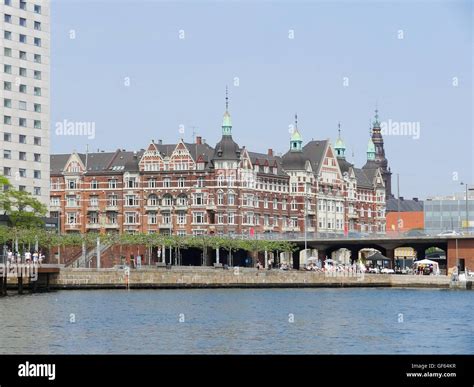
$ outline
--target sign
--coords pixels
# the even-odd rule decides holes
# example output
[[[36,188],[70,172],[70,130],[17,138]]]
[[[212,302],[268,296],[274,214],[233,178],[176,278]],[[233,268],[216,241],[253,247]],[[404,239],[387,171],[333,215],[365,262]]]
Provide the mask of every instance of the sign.
[[[250,236],[253,237],[255,233],[255,231],[253,227],[251,227],[249,233],[250,231]]]

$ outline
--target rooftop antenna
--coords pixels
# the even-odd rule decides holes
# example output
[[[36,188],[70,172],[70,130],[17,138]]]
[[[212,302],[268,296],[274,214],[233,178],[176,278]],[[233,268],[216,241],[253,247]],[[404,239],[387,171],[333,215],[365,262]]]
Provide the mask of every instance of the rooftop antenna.
[[[226,102],[226,111],[228,111],[228,103],[229,99],[228,96],[228,87],[226,84],[226,98],[225,96]]]

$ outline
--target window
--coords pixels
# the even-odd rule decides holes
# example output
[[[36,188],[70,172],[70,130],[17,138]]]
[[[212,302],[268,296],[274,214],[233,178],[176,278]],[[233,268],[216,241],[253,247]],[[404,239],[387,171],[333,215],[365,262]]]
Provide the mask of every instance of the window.
[[[274,210],[278,209],[278,200],[275,198],[273,201],[273,208]]]
[[[12,35],[11,31],[4,31],[4,39],[11,40],[12,36]]]
[[[41,96],[41,88],[39,87],[34,87],[34,95],[37,96]]]
[[[19,126],[21,127],[25,127],[27,126],[27,122],[26,118],[19,118]]]
[[[231,193],[229,193],[228,196],[228,205],[235,205],[235,194]]]
[[[148,201],[147,199],[148,206],[157,206],[158,204],[158,199],[157,195],[153,194],[152,194],[148,196]]]
[[[148,180],[148,188],[156,188],[157,186],[157,180],[153,178],[152,178]]]
[[[60,204],[60,197],[56,196],[50,198],[50,205],[53,206],[59,206]]]
[[[4,107],[9,108],[11,108],[12,107],[12,103],[11,99],[4,99]]]
[[[292,193],[296,193],[297,191],[297,183],[291,183],[291,191]]]
[[[25,51],[19,51],[19,59],[23,60],[27,60],[27,55]]]
[[[184,195],[180,195],[182,196],[178,196],[177,201],[177,205],[180,206],[187,206],[187,197]]]
[[[137,217],[135,212],[126,212],[125,215],[125,219],[127,224],[135,224],[136,222]]]
[[[98,181],[96,180],[92,180],[90,184],[91,189],[98,189],[99,187]]]
[[[6,159],[11,159],[11,150],[4,150],[3,153],[3,158]]]
[[[41,55],[39,54],[34,54],[34,62],[37,63],[41,63]]]
[[[41,138],[39,137],[34,137],[34,145],[40,146],[41,144]]]
[[[91,208],[92,207],[97,207],[99,204],[99,200],[98,196],[94,195],[95,196],[90,196],[89,200]]]
[[[34,111],[38,113],[41,113],[41,104],[39,104],[35,103],[34,106]]]
[[[24,135],[20,134],[19,137],[19,142],[23,144],[26,144],[27,140],[26,142],[26,135]]]
[[[34,120],[34,128],[37,129],[41,129],[41,121],[39,120]]]
[[[20,17],[19,20],[19,22],[20,26],[25,27],[27,27],[27,22],[26,18],[24,18]]]
[[[41,14],[41,6],[36,4],[34,6],[34,12],[38,14]]]
[[[34,170],[34,179],[41,179],[41,171],[38,170]]]
[[[286,210],[287,208],[287,200],[285,199],[283,199],[282,204],[282,210]]]
[[[76,196],[72,195],[68,195],[66,198],[66,206],[69,207],[74,207],[78,205]]]
[[[4,116],[4,124],[11,124],[11,116]]]
[[[198,224],[203,224],[204,222],[204,213],[202,212],[194,212],[193,215],[193,223]]]
[[[27,110],[27,105],[26,101],[19,101],[19,109],[22,110]]]
[[[235,213],[231,213],[233,212],[229,213],[228,214],[228,224],[232,224],[231,225],[235,224]]]
[[[34,70],[34,79],[39,80],[43,79],[42,78],[42,74],[41,71],[37,70]]]
[[[172,197],[169,195],[165,195],[162,200],[162,205],[165,206],[171,206],[172,204]]]
[[[202,205],[204,204],[204,200],[203,195],[202,193],[196,193],[194,196],[194,205]]]
[[[265,197],[264,200],[264,208],[267,209],[268,209],[268,198]]]
[[[221,191],[219,194],[218,192],[218,205],[223,205],[224,203],[224,195]]]
[[[41,28],[41,22],[37,21],[35,21],[34,24],[34,28],[35,30],[39,30],[40,32]]]
[[[13,56],[12,55],[12,53],[11,48],[6,48],[5,46],[4,51],[4,56],[9,57]]]
[[[184,188],[185,186],[185,178],[178,178],[178,187],[180,188]]]
[[[177,223],[182,225],[185,224],[186,224],[186,212],[178,212],[177,219]]]
[[[108,188],[111,189],[116,189],[117,187],[117,180],[115,179],[112,179],[108,180]]]
[[[169,178],[164,178],[163,181],[163,187],[166,188],[170,188],[171,186],[171,179]]]
[[[67,180],[66,184],[67,184],[68,189],[73,190],[77,188],[77,185],[76,180]]]
[[[19,160],[24,161],[26,161],[26,152],[24,152],[20,151],[19,154]]]
[[[12,66],[10,65],[5,64],[4,67],[4,73],[11,74],[12,72]]]
[[[26,178],[27,174],[26,171],[27,170],[23,168],[19,168],[19,176],[25,178]]]
[[[147,216],[148,220],[148,224],[157,224],[157,213],[155,212],[149,212]]]
[[[26,1],[24,0],[20,0],[20,9],[26,10]]]
[[[162,216],[162,223],[168,225],[172,224],[171,223],[171,214],[167,212],[168,213],[163,213]]]
[[[34,40],[34,45],[38,47],[41,47],[41,38],[39,38],[35,37]]]
[[[9,91],[11,91],[11,82],[5,81],[4,82],[4,90]]]
[[[222,213],[218,213],[217,218],[217,224],[223,224],[224,222],[224,214]]]
[[[20,43],[27,43],[27,36],[23,34],[21,34],[20,33],[19,38]]]
[[[204,177],[199,177],[197,180],[197,187],[199,188],[203,188],[204,186]]]
[[[7,142],[11,142],[11,133],[4,133],[4,141]]]
[[[94,211],[95,212],[90,212],[88,216],[88,223],[91,224],[98,224],[98,213]]]
[[[125,204],[127,206],[137,206],[138,204],[138,199],[136,195],[126,195],[126,199]]]
[[[27,91],[27,86],[23,84],[20,84],[19,87],[19,92],[24,93],[28,92]]]
[[[4,5],[11,6],[11,0],[4,0]]]
[[[25,77],[27,76],[27,70],[26,68],[20,67],[19,70],[19,75]]]
[[[12,18],[11,15],[7,14],[4,14],[4,21],[7,23],[11,23]]]
[[[67,223],[70,224],[77,224],[77,213],[73,212],[69,213],[67,213]]]
[[[41,154],[35,153],[34,154],[34,161],[37,162],[41,162]]]
[[[4,167],[3,170],[3,175],[6,176],[11,176],[11,168],[9,167]]]
[[[118,200],[118,199],[117,195],[109,195],[107,201],[107,206],[117,206]]]

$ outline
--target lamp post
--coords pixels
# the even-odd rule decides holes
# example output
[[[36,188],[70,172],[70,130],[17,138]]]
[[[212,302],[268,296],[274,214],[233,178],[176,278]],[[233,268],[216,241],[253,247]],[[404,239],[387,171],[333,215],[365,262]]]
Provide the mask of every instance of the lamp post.
[[[468,200],[468,196],[469,192],[468,185],[467,183],[461,182],[460,185],[465,185],[466,190],[465,199],[465,221],[467,232],[469,232],[469,217]]]

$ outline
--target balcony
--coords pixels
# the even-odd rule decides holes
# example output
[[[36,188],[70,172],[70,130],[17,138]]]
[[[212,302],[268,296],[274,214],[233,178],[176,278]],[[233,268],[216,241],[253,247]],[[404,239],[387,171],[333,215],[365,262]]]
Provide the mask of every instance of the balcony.
[[[65,207],[69,209],[70,208],[80,208],[80,205],[77,203],[66,203]]]
[[[359,217],[357,212],[349,212],[348,215],[349,218],[357,218]]]
[[[66,223],[65,226],[66,229],[79,229],[81,227],[81,223]]]
[[[162,229],[172,229],[173,226],[172,223],[166,223],[160,222],[159,224],[159,228]]]
[[[189,207],[187,204],[176,204],[175,206],[175,210],[178,211],[187,211]]]
[[[108,211],[118,211],[119,209],[119,208],[117,204],[113,205],[111,204],[107,204],[105,210]]]
[[[120,226],[116,223],[105,223],[104,227],[108,229],[118,229],[119,227]]]
[[[306,211],[307,215],[314,215],[312,216],[316,215],[316,211],[313,209],[309,209]]]
[[[50,210],[53,211],[59,211],[60,209],[60,205],[61,204],[57,203],[52,204],[51,202],[50,206]]]
[[[88,205],[87,210],[88,211],[94,212],[98,212],[99,210],[99,206],[97,205]]]
[[[87,223],[86,225],[86,229],[100,229],[101,227],[102,226],[98,223]]]
[[[213,203],[208,204],[206,206],[206,210],[212,211],[216,211],[217,209],[216,205]]]
[[[145,211],[158,211],[159,207],[159,205],[158,204],[154,204],[152,205],[145,205]]]
[[[172,210],[172,205],[165,204],[160,206],[160,211],[163,212],[171,212]]]

